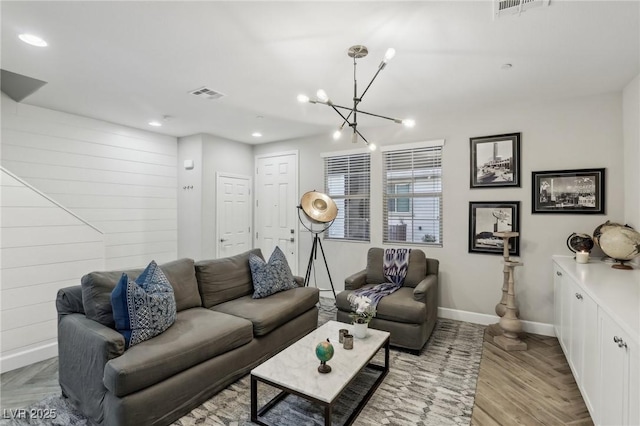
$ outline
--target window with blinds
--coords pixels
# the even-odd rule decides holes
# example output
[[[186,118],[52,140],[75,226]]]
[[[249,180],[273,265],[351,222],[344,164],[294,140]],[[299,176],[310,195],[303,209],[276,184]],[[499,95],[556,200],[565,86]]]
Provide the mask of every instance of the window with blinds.
[[[383,154],[383,204],[384,208],[383,221],[383,243],[413,243],[427,245],[442,246],[442,147],[443,141],[437,143],[413,144],[409,147],[385,147]]]
[[[333,224],[325,234],[325,238],[364,241],[369,241],[370,235],[369,221],[370,215],[370,206],[369,202],[370,190],[370,153],[337,155],[329,155],[325,157],[325,191],[335,202],[338,208],[338,214]]]

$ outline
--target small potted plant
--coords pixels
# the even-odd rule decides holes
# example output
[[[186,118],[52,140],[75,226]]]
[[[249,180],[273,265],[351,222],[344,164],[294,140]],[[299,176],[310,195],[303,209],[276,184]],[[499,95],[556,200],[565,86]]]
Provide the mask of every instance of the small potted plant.
[[[349,298],[350,303],[353,310],[350,314],[354,325],[354,336],[358,338],[365,338],[367,332],[368,324],[376,314],[376,309],[371,303],[371,299],[365,296],[355,296]]]

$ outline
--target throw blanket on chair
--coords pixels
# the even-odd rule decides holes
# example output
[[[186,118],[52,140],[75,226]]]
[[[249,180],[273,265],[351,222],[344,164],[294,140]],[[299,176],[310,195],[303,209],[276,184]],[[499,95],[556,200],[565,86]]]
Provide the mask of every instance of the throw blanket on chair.
[[[385,249],[383,268],[383,273],[388,282],[383,283],[369,288],[364,288],[355,290],[349,295],[348,300],[352,305],[359,305],[363,298],[367,298],[371,301],[370,304],[375,308],[381,299],[385,296],[391,294],[400,288],[403,284],[408,270],[409,256],[411,249]]]

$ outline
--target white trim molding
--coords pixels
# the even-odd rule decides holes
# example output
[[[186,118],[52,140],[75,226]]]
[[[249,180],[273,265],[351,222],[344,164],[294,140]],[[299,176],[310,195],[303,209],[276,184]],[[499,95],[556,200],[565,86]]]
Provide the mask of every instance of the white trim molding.
[[[445,139],[438,139],[434,140],[402,144],[399,144],[380,146],[380,152],[393,151],[411,149],[422,148],[434,146],[445,146]]]
[[[8,355],[4,356],[0,359],[0,373],[3,373],[23,367],[54,357],[58,356],[58,342],[52,342],[47,344]]]
[[[438,309],[438,317],[448,319],[468,322],[483,325],[489,325],[498,323],[500,318],[496,315],[491,315],[440,307]],[[556,337],[555,334],[553,324],[544,323],[522,320],[523,331],[534,334]]]

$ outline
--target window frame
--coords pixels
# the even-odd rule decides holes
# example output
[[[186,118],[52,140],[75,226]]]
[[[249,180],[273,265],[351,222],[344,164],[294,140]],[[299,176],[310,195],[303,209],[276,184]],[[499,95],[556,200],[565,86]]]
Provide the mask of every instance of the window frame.
[[[438,140],[386,146],[381,148],[382,156],[382,188],[383,192],[382,233],[383,244],[394,244],[419,245],[435,247],[443,247],[443,199],[444,189],[442,177],[443,164],[444,139]],[[418,206],[422,200],[432,200],[424,213],[434,213],[435,217],[421,219],[416,217],[420,214]],[[392,203],[397,209],[397,201],[401,198],[409,198],[409,212],[398,212],[391,209]],[[420,182],[424,183],[433,178],[438,179],[437,189],[423,191],[416,189]],[[397,192],[392,193],[390,189],[406,183],[410,184],[408,197],[398,197]],[[411,227],[411,231],[405,230],[397,234],[398,230],[392,230],[392,225],[398,225],[394,221]],[[421,232],[421,226],[428,226],[422,241],[415,241],[417,232]],[[435,230],[438,235],[435,242],[426,241],[425,236],[434,234],[429,229]],[[397,155],[396,161],[408,162],[394,168],[391,164]],[[395,235],[401,235],[405,232],[405,239],[409,236],[410,240],[391,239]],[[389,175],[395,172],[401,176],[394,178]],[[415,174],[416,169],[423,171],[419,175]],[[400,157],[408,154],[409,160]],[[432,161],[428,156],[435,156]],[[422,221],[423,225],[416,224]]]
[[[371,205],[370,201],[371,185],[371,150],[353,150],[322,153],[323,161],[324,187],[325,193],[335,201],[338,206],[338,213],[337,222],[342,221],[343,236],[335,236],[335,222],[324,234],[324,239],[331,241],[360,242],[371,242],[370,224],[371,220]],[[346,171],[343,176],[350,176],[357,175],[353,182],[349,182],[349,177],[344,180],[344,194],[333,194],[329,184],[332,177],[339,176],[339,173],[332,173],[330,162],[333,161],[346,161]],[[361,189],[366,183],[366,190],[352,193],[345,187],[354,182],[356,188]],[[364,215],[354,216],[348,216],[352,211],[365,209]],[[346,208],[340,208],[340,205],[347,205],[350,201],[354,202],[353,210]],[[363,224],[352,226],[350,223],[361,220]],[[356,170],[351,170],[352,166]]]

